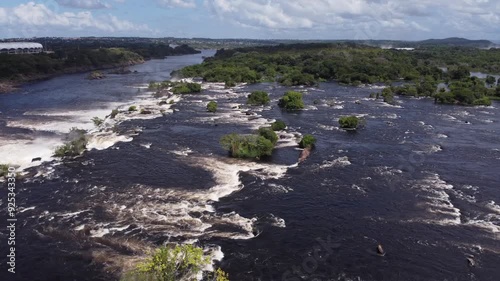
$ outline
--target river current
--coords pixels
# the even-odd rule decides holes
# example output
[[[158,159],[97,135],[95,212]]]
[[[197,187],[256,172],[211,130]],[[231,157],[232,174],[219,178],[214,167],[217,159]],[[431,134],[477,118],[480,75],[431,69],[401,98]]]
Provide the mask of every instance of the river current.
[[[202,56],[213,55],[211,50],[201,54],[156,60],[130,68],[138,72],[127,75],[111,75],[100,81],[87,81],[84,74],[68,75],[26,86],[16,92],[0,96],[0,163],[16,164],[27,169],[23,180],[18,183],[17,271],[15,278],[7,273],[3,262],[0,280],[110,280],[148,250],[164,243],[197,243],[212,257],[214,267],[221,267],[235,280],[498,280],[500,259],[500,119],[499,102],[489,107],[462,107],[435,104],[432,99],[398,98],[396,107],[367,97],[382,89],[378,87],[352,87],[324,82],[316,88],[299,87],[287,88],[272,83],[240,86],[225,90],[223,85],[203,83],[203,93],[165,98],[174,100],[174,104],[158,106],[160,100],[145,89],[148,82],[168,79],[172,70],[202,61]],[[260,161],[232,160],[219,144],[220,137],[229,133],[251,133],[277,119],[283,120],[288,126],[281,136],[272,157]],[[71,127],[88,128],[93,136],[87,152],[77,159],[62,162],[50,157]],[[131,105],[152,110],[151,114],[121,112],[114,121],[107,120],[105,126],[115,128],[111,134],[95,129],[90,119],[95,116],[103,117],[116,107],[124,109]],[[306,109],[297,113],[282,112],[277,105],[278,99],[289,89],[303,92]],[[366,125],[355,133],[338,129],[338,118],[345,115],[356,115],[365,119]],[[300,153],[297,143],[305,133],[317,137],[316,147],[306,161],[297,164]],[[253,108],[245,105],[247,95],[254,90],[268,90],[272,101],[269,106]],[[205,111],[209,100],[217,100],[219,109],[215,114]],[[7,193],[2,188],[0,206],[5,215]],[[377,254],[377,244],[384,246],[385,256]],[[42,157],[44,164],[30,162],[34,157]],[[1,242],[1,255],[7,252],[6,243]],[[7,233],[2,231],[1,241],[6,241]]]

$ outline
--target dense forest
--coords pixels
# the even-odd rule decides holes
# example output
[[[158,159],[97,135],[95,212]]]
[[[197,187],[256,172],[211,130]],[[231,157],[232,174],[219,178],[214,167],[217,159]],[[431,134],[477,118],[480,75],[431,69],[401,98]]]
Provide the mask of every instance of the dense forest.
[[[145,59],[158,58],[164,58],[165,56],[191,54],[199,53],[200,52],[186,45],[182,45],[174,47],[165,44],[135,43],[122,43],[123,47],[110,47],[106,45],[121,45],[116,43],[110,44],[106,44],[102,42],[96,43],[89,42],[80,45],[73,42],[52,42],[52,47],[54,51],[37,54],[26,54],[18,55],[0,54],[0,82],[17,83],[48,77],[55,74],[68,73],[106,68],[119,67],[142,63]]]
[[[392,89],[390,93],[418,96],[436,96],[439,83],[445,83],[448,87],[443,87],[448,98],[437,98],[436,101],[461,104],[477,104],[480,99],[482,104],[490,103],[486,96],[498,97],[493,85],[486,86],[484,82],[480,83],[468,83],[471,70],[492,73],[500,73],[500,49],[483,50],[474,48],[437,46],[410,51],[389,49],[384,49],[351,43],[332,44],[322,43],[319,44],[296,44],[245,48],[226,50],[222,49],[212,58],[206,59],[202,64],[187,67],[172,74],[182,77],[200,77],[209,82],[225,82],[228,87],[235,83],[278,82],[287,86],[305,85],[312,86],[319,82],[335,80],[343,84],[353,85],[383,83],[390,85],[404,82],[410,90]],[[465,98],[453,97],[458,92],[471,97]],[[387,101],[391,99],[387,92]],[[469,90],[461,91],[462,87]]]

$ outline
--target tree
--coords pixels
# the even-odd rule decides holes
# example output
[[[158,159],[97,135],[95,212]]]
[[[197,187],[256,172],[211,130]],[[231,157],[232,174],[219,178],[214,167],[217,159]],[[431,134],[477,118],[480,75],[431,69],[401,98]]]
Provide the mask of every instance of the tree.
[[[339,121],[340,128],[347,129],[356,129],[358,126],[359,122],[359,118],[355,116],[344,116],[340,118]]]
[[[222,147],[230,152],[232,157],[239,158],[259,158],[263,156],[271,156],[274,148],[274,144],[268,139],[262,136],[256,135],[239,135],[234,133],[232,134],[226,135],[221,138],[220,143]]]
[[[457,67],[449,70],[449,74],[451,79],[455,80],[459,80],[470,77],[470,71],[468,67],[463,65],[461,65]]]
[[[275,122],[271,124],[271,128],[275,131],[280,131],[285,129],[286,128],[286,124],[281,120],[279,120],[275,121]]]
[[[276,144],[278,140],[278,136],[277,135],[271,128],[261,127],[260,129],[259,127],[258,134],[261,136],[271,141],[273,144],[274,145]]]
[[[495,84],[496,80],[495,77],[488,75],[486,78],[486,84],[491,86],[491,85]]]
[[[194,280],[195,276],[201,272],[204,266],[206,266],[210,261],[209,257],[204,256],[203,249],[192,245],[187,244],[185,245],[176,245],[175,247],[165,246],[158,249],[145,261],[137,266],[136,270],[127,274],[123,280],[143,280],[166,281],[173,281],[189,279],[190,280]]]
[[[215,113],[217,110],[218,104],[214,101],[210,101],[207,105],[207,110],[210,112]]]
[[[299,147],[304,148],[312,148],[314,147],[316,142],[316,138],[314,136],[310,135],[305,135],[299,143]]]
[[[284,94],[284,95],[279,101],[278,105],[282,108],[284,108],[287,110],[299,110],[304,108],[304,104],[302,98],[302,93],[293,91],[289,91]]]
[[[248,96],[247,100],[247,104],[256,106],[261,105],[265,105],[269,103],[270,101],[270,99],[268,93],[264,91],[254,91]]]

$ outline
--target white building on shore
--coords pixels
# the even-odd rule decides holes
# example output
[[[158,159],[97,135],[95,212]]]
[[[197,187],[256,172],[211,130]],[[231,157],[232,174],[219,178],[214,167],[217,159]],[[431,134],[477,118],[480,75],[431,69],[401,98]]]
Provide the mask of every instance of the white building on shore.
[[[0,54],[32,54],[39,53],[43,52],[43,45],[39,43],[31,42],[0,42]]]

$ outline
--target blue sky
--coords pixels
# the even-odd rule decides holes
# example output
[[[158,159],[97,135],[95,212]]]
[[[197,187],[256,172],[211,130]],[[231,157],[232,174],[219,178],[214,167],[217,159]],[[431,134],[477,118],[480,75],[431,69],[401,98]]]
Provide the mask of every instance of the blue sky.
[[[418,40],[432,38],[442,38],[455,36],[476,39],[500,40],[500,1],[496,0],[346,0],[147,0],[27,0],[2,0],[0,4],[0,38],[56,36],[72,37],[83,36],[133,36],[156,37],[189,37],[283,39],[389,39]]]

